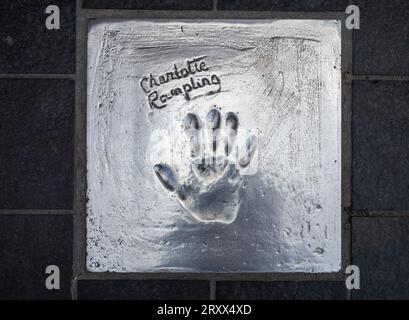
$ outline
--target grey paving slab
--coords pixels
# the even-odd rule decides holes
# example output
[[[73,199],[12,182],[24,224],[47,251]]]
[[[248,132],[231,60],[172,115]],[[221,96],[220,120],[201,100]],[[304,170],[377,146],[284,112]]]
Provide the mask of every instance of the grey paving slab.
[[[228,300],[306,300],[320,300],[324,299],[341,300],[346,298],[346,289],[343,282],[293,282],[244,282],[218,282],[216,295],[217,299]]]
[[[218,0],[218,10],[246,10],[253,11],[251,10],[263,11],[265,10],[282,11],[344,11],[349,2],[346,0],[308,0],[310,1],[302,0]]]
[[[182,0],[121,0],[117,1],[103,0],[83,0],[83,8],[93,8],[116,9],[132,9],[155,10],[208,10],[212,8],[213,4],[213,0],[192,0],[188,1]]]
[[[354,31],[354,59],[353,70],[355,74],[403,75],[409,75],[409,61],[408,57],[409,51],[409,2],[406,0],[379,0],[375,1],[363,0],[354,0],[353,3],[359,7],[361,16],[360,21],[360,29]]]
[[[352,263],[356,265],[360,268],[360,290],[352,290],[352,299],[409,299],[409,270],[407,267],[409,263],[409,255],[407,249],[409,245],[409,218],[377,218],[357,217],[352,219]]]
[[[354,81],[353,86],[353,188],[352,201],[354,209],[387,209],[402,210],[409,209],[409,124],[408,120],[409,116],[409,82],[387,81]]]
[[[80,280],[78,286],[79,293],[78,298],[82,300],[92,300],[96,299],[111,300],[122,300],[135,299],[139,300],[188,299],[209,299],[209,282],[205,281],[182,281],[164,280],[147,280],[143,281],[137,280]]]
[[[51,2],[46,0],[28,1],[2,0],[0,4],[0,73],[49,73],[53,74],[64,73],[75,73],[75,0],[56,0]],[[60,29],[47,30],[45,23],[46,19],[49,15],[45,13],[46,7],[52,4],[58,6],[60,13]]]
[[[73,168],[74,156],[73,152],[74,134],[74,81],[67,80],[11,79],[0,79],[0,193],[0,209],[71,209],[73,205]]]
[[[71,299],[70,291],[72,272],[72,217],[68,215],[33,215],[0,215],[0,299]],[[50,275],[45,273],[47,265],[55,265],[59,267],[60,273],[60,290],[48,290],[45,285],[46,278]]]

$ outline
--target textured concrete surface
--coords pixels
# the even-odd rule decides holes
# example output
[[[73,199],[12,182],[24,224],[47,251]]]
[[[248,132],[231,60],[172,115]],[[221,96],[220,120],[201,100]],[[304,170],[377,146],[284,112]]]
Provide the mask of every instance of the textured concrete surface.
[[[265,10],[278,11],[344,11],[349,2],[348,0],[311,0],[307,1],[303,0],[218,0],[218,10],[252,10],[263,11]]]
[[[346,299],[347,294],[344,282],[218,282],[217,287],[216,298],[222,300],[341,300]]]
[[[131,299],[144,300],[167,300],[171,299],[186,300],[196,300],[198,299],[205,300],[209,298],[209,283],[206,281],[192,281],[148,280],[144,281],[128,280],[118,280],[114,281],[110,280],[84,280],[79,282],[79,300],[97,299],[108,300],[127,300]]]
[[[74,96],[74,82],[69,80],[9,79],[0,79],[0,111],[1,115],[0,122],[0,209],[68,209],[72,208],[73,188],[73,182]]]
[[[352,3],[359,6],[361,14],[361,29],[354,32],[354,62],[353,71],[357,74],[405,75],[409,75],[409,61],[408,57],[409,49],[409,43],[408,39],[409,31],[409,2],[406,0],[379,0],[375,1],[367,0],[353,0]]]
[[[409,256],[408,252],[409,242],[409,218],[393,218],[389,217],[385,218],[363,217],[363,218],[352,218],[352,263],[360,266],[361,289],[352,291],[352,299],[409,299]]]
[[[83,0],[83,8],[95,8],[118,9],[133,9],[156,10],[207,10],[212,8],[213,4],[213,0],[188,0],[190,1],[182,0],[121,0],[117,1],[105,0]]]
[[[409,209],[409,151],[408,147],[409,143],[409,82],[385,81],[354,81],[353,86],[353,125],[353,209],[384,209],[405,210]]]
[[[28,1],[4,0],[0,2],[0,73],[71,73],[75,72],[75,1],[71,0],[56,0],[51,2],[46,0]],[[45,14],[45,9],[50,4],[57,5],[60,10],[60,30],[48,30],[45,25],[46,18],[49,14]]]
[[[72,272],[72,217],[68,215],[0,215],[0,299],[70,299],[71,295],[70,291]],[[49,290],[44,286],[47,276],[45,272],[47,265],[57,265],[60,269],[60,290]]]

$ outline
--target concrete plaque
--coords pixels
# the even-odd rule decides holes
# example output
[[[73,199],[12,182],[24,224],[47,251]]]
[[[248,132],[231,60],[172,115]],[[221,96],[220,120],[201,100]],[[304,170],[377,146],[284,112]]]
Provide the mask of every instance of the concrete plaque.
[[[149,20],[107,20],[93,20],[88,30],[87,120],[87,270],[94,272],[335,272],[341,268],[341,23],[334,20]]]

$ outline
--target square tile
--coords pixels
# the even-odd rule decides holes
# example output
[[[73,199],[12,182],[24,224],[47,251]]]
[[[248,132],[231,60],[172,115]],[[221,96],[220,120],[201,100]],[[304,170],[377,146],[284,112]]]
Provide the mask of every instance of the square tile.
[[[238,10],[261,11],[269,10],[274,11],[344,11],[349,2],[348,0],[220,0],[218,3],[218,10]]]
[[[68,215],[0,215],[0,299],[71,299],[72,257],[72,243],[73,239],[72,222],[72,217]],[[60,273],[60,289],[48,290],[45,285],[46,278],[50,275],[45,273],[48,265],[58,266]]]
[[[409,108],[409,82],[385,81],[354,81],[353,86],[353,176],[352,203],[354,209],[409,210],[409,147]]]
[[[302,282],[280,282],[256,282],[244,281],[242,282],[217,282],[217,299],[226,300],[341,300],[346,299],[346,290],[344,282],[323,282],[310,281]]]
[[[52,2],[44,0],[28,1],[3,0],[0,4],[0,25],[1,29],[0,38],[0,73],[75,73],[75,1],[71,0],[53,0]],[[60,29],[47,30],[45,22],[49,14],[45,13],[46,8],[51,4],[58,6],[60,13]]]
[[[87,150],[87,270],[94,272],[337,272],[341,263],[341,123],[340,20],[262,20],[183,21],[97,20],[89,28],[88,43]],[[199,130],[192,132],[187,129],[190,125]]]
[[[73,205],[73,168],[74,156],[73,152],[74,126],[74,81],[67,80],[11,79],[0,79],[0,109],[1,115],[0,124],[0,209],[71,209]]]
[[[168,280],[83,280],[79,282],[79,299],[82,300],[197,300],[207,300],[209,297],[209,282],[205,281],[186,281],[182,280],[178,281]]]
[[[191,0],[187,1],[183,0],[119,0],[115,1],[107,0],[83,0],[83,7],[92,9],[96,8],[117,9],[132,9],[155,10],[207,10],[212,9],[213,4],[213,0]]]
[[[409,2],[405,0],[379,0],[375,1],[365,0],[354,0],[351,2],[360,8],[360,30],[354,30],[353,61],[353,73],[358,74],[402,75],[409,75],[409,59],[407,58],[409,51],[409,43],[408,39],[409,31]]]
[[[352,219],[352,263],[360,268],[360,290],[352,290],[352,299],[409,299],[409,273],[408,269],[409,259],[408,249],[409,243],[409,218],[392,218],[356,217]]]

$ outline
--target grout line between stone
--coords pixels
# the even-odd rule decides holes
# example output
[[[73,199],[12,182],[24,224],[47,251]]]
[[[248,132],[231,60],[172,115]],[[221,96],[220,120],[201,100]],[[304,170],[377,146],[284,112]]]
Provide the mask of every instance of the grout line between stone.
[[[341,245],[341,252],[342,256],[341,267],[342,278],[344,278],[343,270],[350,264],[351,256],[351,227],[349,213],[351,205],[351,200],[352,154],[352,82],[350,76],[352,72],[352,65],[353,37],[352,30],[347,30],[345,27],[345,15],[341,22],[342,24],[342,51],[341,66],[343,71],[342,80],[342,133],[341,140],[342,182],[341,197],[342,211],[341,226],[342,224]]]
[[[296,11],[245,11],[223,10],[183,10],[179,11],[171,10],[145,10],[123,9],[87,9],[83,8],[81,11],[82,18],[91,19],[98,19],[102,18],[107,19],[117,19],[121,18],[132,19],[207,19],[257,19],[261,20],[266,19],[344,19],[346,13],[337,11],[306,12]]]
[[[352,290],[346,289],[346,300],[352,300]]]
[[[216,286],[217,284],[215,280],[210,280],[209,285],[209,299],[212,300],[216,300]]]
[[[74,215],[73,224],[73,257],[71,289],[71,296],[72,300],[78,300],[78,280],[85,266],[85,255],[84,251],[85,241],[85,229],[83,216],[85,212],[82,193],[83,187],[83,183],[84,151],[83,146],[85,139],[85,120],[86,102],[84,96],[85,89],[84,84],[85,80],[84,75],[86,68],[86,46],[86,31],[85,33],[86,23],[82,13],[82,0],[76,0],[76,14],[75,21],[76,27],[75,31],[76,55],[76,62],[75,66],[76,70],[75,93],[75,105],[74,144],[74,196],[73,203],[75,210],[80,214]]]
[[[150,272],[130,273],[95,272],[84,271],[84,273],[78,275],[78,280],[186,280],[209,281],[262,281],[272,282],[275,281],[336,281],[334,282],[344,281],[344,273],[342,269],[338,272],[332,273],[238,273],[240,272],[232,273],[177,273],[173,272],[169,273]]]
[[[350,213],[349,217],[350,225],[350,240],[351,238],[350,245],[350,265],[353,265],[353,240],[352,242],[353,234],[352,216]],[[347,291],[347,300],[352,300],[352,290],[346,289]]]
[[[71,294],[72,300],[78,300],[78,281],[77,277],[73,276],[71,280]]]
[[[350,143],[349,148],[350,152],[349,185],[349,205],[347,211],[347,224],[349,229],[348,232],[349,239],[348,240],[348,253],[349,255],[348,260],[348,264],[352,266],[353,252],[353,241],[352,218],[351,214],[352,200],[352,187],[353,171],[352,167],[353,155],[353,142],[352,144],[353,136],[352,118],[353,108],[353,93],[352,80],[354,76],[353,73],[354,57],[353,53],[354,37],[355,30],[351,30],[350,37],[351,48],[350,49],[350,69],[349,80],[350,84],[348,92],[349,100],[349,116],[350,114],[349,123],[350,127],[349,128],[349,139]],[[345,288],[346,292],[345,300],[351,300],[352,296],[351,291]],[[354,1],[349,0],[350,6]]]

